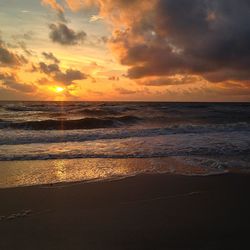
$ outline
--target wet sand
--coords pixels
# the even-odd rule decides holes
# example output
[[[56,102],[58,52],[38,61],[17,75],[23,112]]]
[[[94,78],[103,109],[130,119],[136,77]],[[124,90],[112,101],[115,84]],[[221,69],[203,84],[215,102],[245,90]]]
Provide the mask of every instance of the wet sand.
[[[249,238],[250,232],[250,175],[236,174],[230,174],[202,177],[193,177],[162,174],[158,175],[143,175],[116,181],[99,183],[68,184],[62,187],[54,185],[5,189],[0,189],[0,249],[5,250],[25,249],[40,250],[106,249],[110,250],[129,249],[217,249],[250,249],[250,242]]]

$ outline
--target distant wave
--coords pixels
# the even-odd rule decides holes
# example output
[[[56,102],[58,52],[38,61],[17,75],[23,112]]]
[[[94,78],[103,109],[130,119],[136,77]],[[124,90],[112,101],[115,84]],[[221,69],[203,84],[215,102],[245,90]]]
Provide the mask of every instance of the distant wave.
[[[36,112],[40,112],[38,111],[45,112],[55,112],[66,111],[74,109],[77,109],[90,106],[87,104],[82,103],[80,104],[75,104],[61,105],[57,103],[51,103],[37,104],[33,104],[27,103],[29,104],[13,104],[5,105],[1,106],[7,111],[18,112],[31,112],[29,111]]]
[[[87,118],[75,120],[49,120],[35,121],[17,122],[11,123],[13,122],[2,122],[0,126],[3,128],[21,129],[28,130],[65,130],[86,129],[109,128],[116,127],[123,124],[131,124],[141,119],[137,118],[139,117],[131,116],[123,116],[119,117],[106,117],[102,119],[103,118]]]
[[[142,119],[145,123],[157,124],[162,127],[168,124],[172,124],[176,123],[181,124],[185,123],[198,124],[221,124],[242,122],[246,122],[250,123],[250,104],[231,104],[181,103],[100,103],[68,102],[64,103],[56,102],[27,102],[3,104],[0,103],[0,115],[8,120],[13,122],[16,120],[16,116],[23,119],[23,125],[21,124],[13,125],[12,128],[21,128],[27,125],[26,127],[30,127],[31,125],[37,130],[39,126],[46,128],[46,122],[40,123],[41,120],[48,120],[47,124],[51,126],[51,129],[55,129],[60,126],[55,124],[58,123],[57,118],[64,118],[64,120],[79,120],[72,129],[90,128],[91,126],[84,125],[82,126],[79,124],[90,124],[92,121],[80,121],[79,119],[95,118],[99,118],[104,121],[96,120],[96,126],[93,128],[108,128],[113,126],[111,120],[121,117],[136,117]],[[70,125],[67,124],[65,128],[69,130]],[[4,124],[3,121],[0,125],[2,128]],[[26,124],[28,121],[34,124]]]
[[[4,106],[4,108],[6,111],[18,112],[22,112],[37,111],[54,111],[59,107],[53,106],[37,105],[32,105],[28,106],[22,105],[8,105]]]
[[[101,109],[93,108],[86,108],[84,109],[76,110],[72,111],[76,114],[81,114],[89,116],[99,116],[116,115],[120,113],[114,110]]]

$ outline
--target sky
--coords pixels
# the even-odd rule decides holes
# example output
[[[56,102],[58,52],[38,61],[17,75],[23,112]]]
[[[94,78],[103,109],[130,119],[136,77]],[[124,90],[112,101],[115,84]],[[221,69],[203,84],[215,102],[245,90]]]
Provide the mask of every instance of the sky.
[[[250,0],[242,0],[109,0],[0,0],[0,100],[25,100],[106,101],[250,101]]]

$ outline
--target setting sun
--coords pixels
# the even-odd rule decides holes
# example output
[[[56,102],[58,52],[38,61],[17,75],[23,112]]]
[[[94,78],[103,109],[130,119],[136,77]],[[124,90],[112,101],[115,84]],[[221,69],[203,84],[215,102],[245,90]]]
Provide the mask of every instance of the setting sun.
[[[54,91],[57,93],[62,93],[65,89],[63,87],[57,86],[54,88]]]

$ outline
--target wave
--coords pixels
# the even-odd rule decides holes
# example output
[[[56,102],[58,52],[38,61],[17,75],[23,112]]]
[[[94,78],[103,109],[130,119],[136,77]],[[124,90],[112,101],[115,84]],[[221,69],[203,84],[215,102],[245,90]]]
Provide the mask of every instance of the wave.
[[[86,109],[75,110],[74,113],[77,114],[81,114],[89,116],[99,116],[116,115],[120,113],[114,110],[109,109],[105,109],[85,108]]]
[[[2,105],[2,108],[4,108],[4,110],[14,112],[40,112],[55,112],[62,111],[62,110],[66,111],[78,108],[78,109],[81,108],[90,106],[90,104],[84,103],[71,103],[63,104],[59,102],[48,102],[44,103],[20,103],[12,104]]]
[[[58,107],[53,105],[54,106],[42,105],[32,105],[28,106],[24,105],[6,105],[8,106],[4,106],[4,108],[6,111],[19,112],[29,112],[34,111],[32,112],[37,112],[42,111],[40,112],[49,111],[56,111]]]
[[[148,137],[155,136],[165,135],[182,134],[197,134],[222,133],[227,133],[230,137],[230,133],[237,132],[250,133],[250,124],[246,123],[236,123],[234,124],[225,124],[213,125],[209,124],[203,125],[193,125],[189,124],[183,125],[175,125],[167,127],[161,128],[126,128],[126,130],[118,127],[111,129],[79,130],[68,130],[63,132],[59,130],[41,130],[37,131],[31,130],[18,130],[6,129],[0,130],[0,137],[1,135],[0,145],[14,145],[36,143],[51,143],[74,142],[79,142],[101,140],[119,139]]]
[[[250,168],[250,164],[249,162],[250,158],[248,152],[249,154],[249,149],[245,154],[237,155],[233,155],[233,157],[228,156],[220,157],[209,157],[205,156],[201,157],[193,156],[186,156],[178,157],[179,160],[184,162],[190,166],[199,166],[203,168],[224,169],[230,168],[233,169],[248,169]],[[244,157],[241,156],[243,155]]]
[[[66,150],[67,145],[62,145],[63,149],[54,151],[49,148],[39,149],[38,153],[33,153],[34,149],[30,148],[31,152],[12,154],[0,154],[0,161],[13,161],[34,160],[79,159],[150,159],[166,157],[177,157],[189,164],[195,166],[207,167],[211,167],[220,169],[224,169],[229,167],[234,168],[250,168],[249,158],[250,152],[250,148],[245,148],[241,149],[232,147],[230,148],[226,146],[223,148],[213,147],[201,148],[184,148],[168,149],[166,148],[158,151],[146,152],[138,153],[140,152],[132,152],[128,151],[120,152],[121,151],[113,152],[109,151],[101,153],[88,153],[89,150],[83,148],[79,150],[70,149]],[[236,158],[234,159],[229,159],[227,158]]]
[[[158,124],[162,127],[167,124],[172,124],[176,123],[181,124],[187,123],[198,124],[222,124],[229,123],[246,122],[250,123],[250,113],[249,104],[211,104],[199,103],[195,104],[189,103],[97,103],[92,103],[70,102],[72,103],[48,102],[43,103],[39,102],[32,103],[23,102],[19,103],[0,104],[0,116],[14,122],[18,115],[19,121],[22,117],[24,123],[28,121],[34,121],[34,124],[25,124],[29,126],[39,127],[38,123],[46,128],[45,122],[40,123],[41,120],[48,120],[47,122],[52,128],[60,126],[56,125],[58,116],[65,119],[63,120],[68,120],[92,118],[97,118],[110,121],[103,121],[104,127],[112,127],[110,117],[118,117],[133,116],[142,119],[145,123]],[[23,128],[22,124],[14,125],[11,128]],[[73,129],[82,128],[79,121]],[[99,124],[94,128],[103,128],[99,121],[95,121]],[[3,127],[3,122],[0,126]],[[88,123],[87,121],[82,123]]]
[[[26,130],[67,130],[86,129],[109,128],[121,126],[121,125],[125,124],[129,125],[141,119],[140,118],[133,116],[123,116],[119,117],[107,117],[102,119],[100,118],[87,118],[75,120],[50,120],[34,121],[18,122],[14,123],[10,122],[2,122],[0,126],[3,128],[21,129]]]

